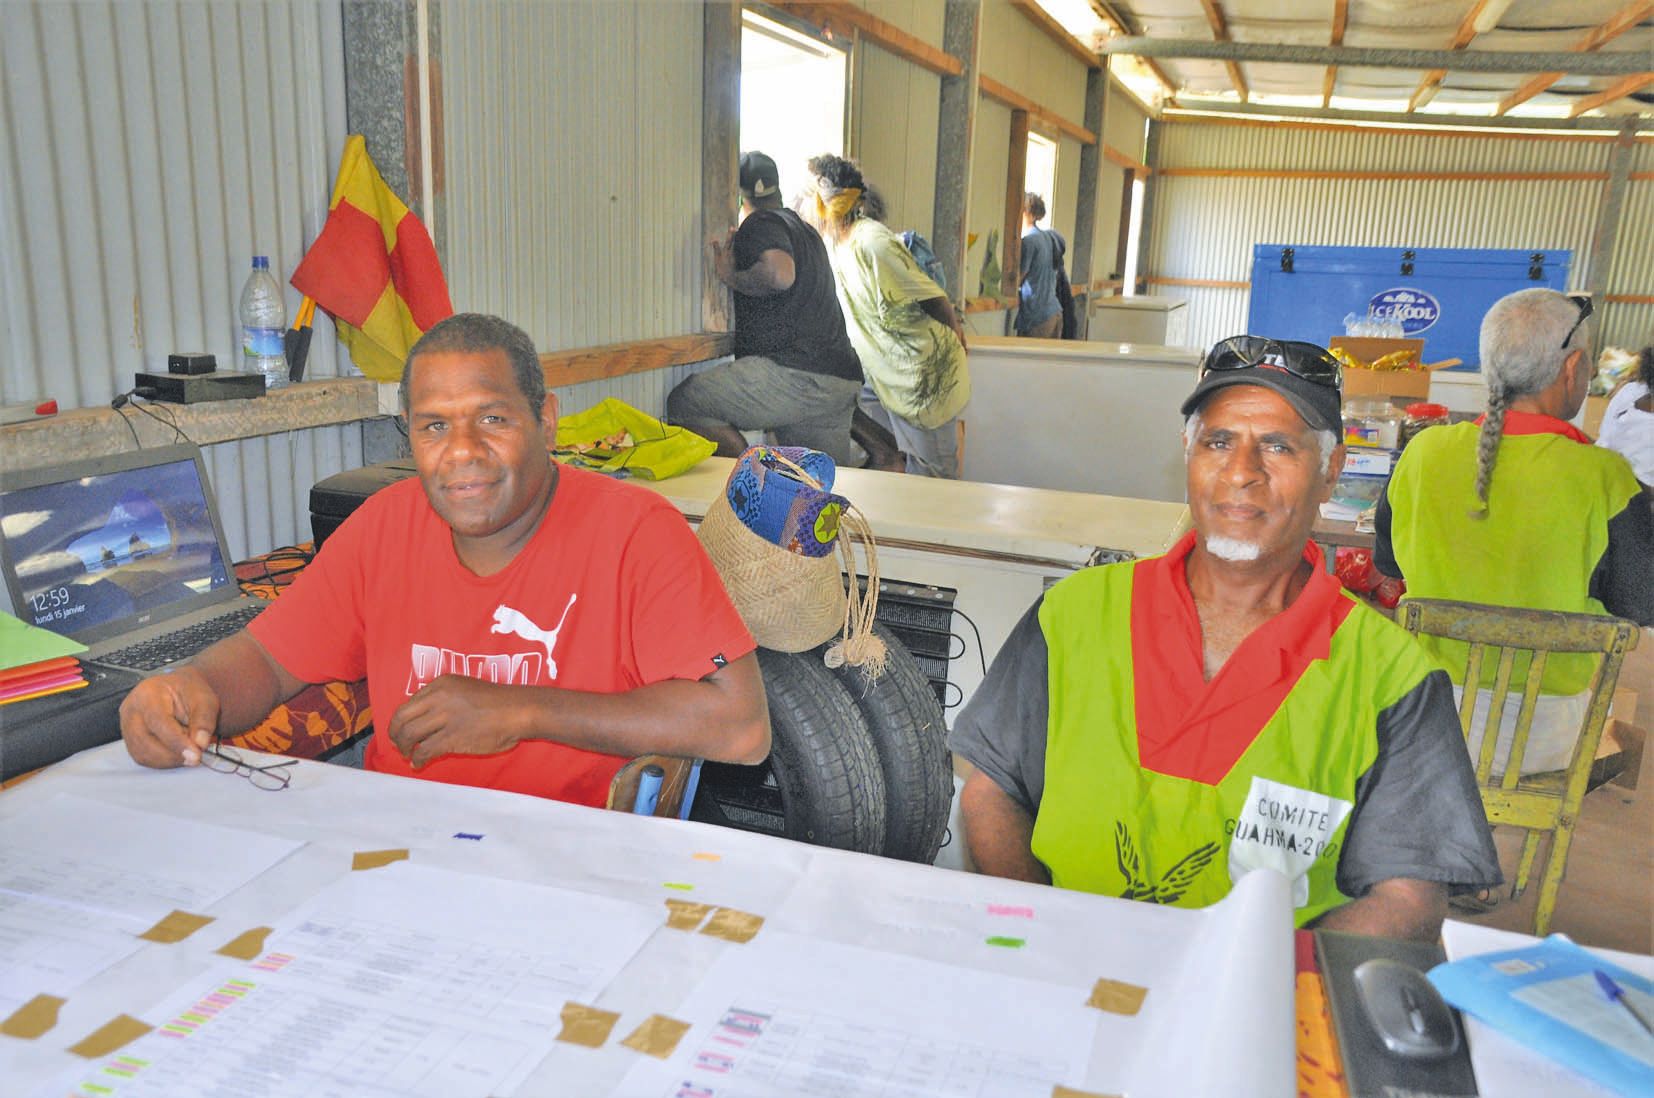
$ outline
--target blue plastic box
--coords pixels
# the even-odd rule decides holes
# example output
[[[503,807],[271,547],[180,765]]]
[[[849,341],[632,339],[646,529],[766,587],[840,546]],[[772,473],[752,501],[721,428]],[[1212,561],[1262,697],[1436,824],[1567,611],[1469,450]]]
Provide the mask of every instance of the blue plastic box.
[[[1478,339],[1481,320],[1490,306],[1502,296],[1525,288],[1540,287],[1562,290],[1569,284],[1570,250],[1540,250],[1302,246],[1267,244],[1254,246],[1248,332],[1324,345],[1330,337],[1344,334],[1346,314],[1400,316],[1404,337],[1425,339],[1425,360],[1463,359],[1462,370],[1475,370],[1479,361]]]

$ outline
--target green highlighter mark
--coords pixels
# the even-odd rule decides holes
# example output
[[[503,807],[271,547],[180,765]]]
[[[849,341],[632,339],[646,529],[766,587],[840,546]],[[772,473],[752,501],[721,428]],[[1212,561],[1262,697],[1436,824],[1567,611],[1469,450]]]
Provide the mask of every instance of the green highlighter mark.
[[[664,887],[669,889],[686,892],[694,890],[694,885],[690,883],[678,882],[664,882]]]
[[[1002,936],[991,936],[986,939],[986,945],[1008,948],[1022,948],[1026,943],[1025,939],[1016,937]]]

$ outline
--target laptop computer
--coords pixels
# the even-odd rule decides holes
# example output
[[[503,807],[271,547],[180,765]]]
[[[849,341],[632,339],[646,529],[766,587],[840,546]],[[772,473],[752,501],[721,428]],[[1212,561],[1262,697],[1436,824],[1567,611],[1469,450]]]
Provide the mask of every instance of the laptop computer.
[[[143,450],[9,474],[0,479],[0,566],[11,612],[23,620],[88,645],[84,660],[137,672],[152,671],[188,657],[242,627],[267,603],[240,593],[217,506],[199,449],[190,444]]]

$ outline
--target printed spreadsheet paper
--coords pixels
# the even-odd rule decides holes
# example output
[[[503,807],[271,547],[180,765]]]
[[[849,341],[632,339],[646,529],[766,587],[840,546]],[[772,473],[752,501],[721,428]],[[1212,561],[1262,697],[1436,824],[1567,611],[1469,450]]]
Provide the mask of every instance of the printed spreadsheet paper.
[[[769,1093],[890,1094],[855,1062],[865,1053],[908,1081],[908,1095],[1051,1093],[1054,1086],[1147,1098],[1213,1093],[1290,1093],[1293,1075],[1291,919],[1285,879],[1263,870],[1247,875],[1221,904],[1195,912],[1109,899],[831,850],[707,825],[641,817],[300,761],[280,795],[201,768],[159,772],[136,767],[118,742],[68,759],[0,797],[0,834],[41,851],[37,836],[77,828],[120,846],[134,877],[165,879],[175,863],[219,861],[216,821],[235,821],[235,862],[255,877],[214,904],[212,888],[123,891],[128,940],[174,908],[218,918],[178,943],[143,942],[126,960],[62,992],[26,981],[27,993],[65,996],[57,1026],[30,1040],[0,1034],[0,1092],[10,1095],[258,1094],[676,1098],[691,1060],[747,1034],[721,1079],[695,1081],[712,1098],[762,1091],[760,1069],[783,1082]],[[123,1014],[153,1030],[88,1061],[67,1050]],[[597,1047],[559,1040],[569,1017],[616,1019]],[[706,909],[705,927],[673,928],[667,900]],[[406,849],[409,859],[352,873],[356,853]],[[757,930],[748,941],[717,936],[715,911]],[[798,1072],[804,1056],[838,1070],[825,1088]],[[676,1040],[652,1045],[634,1037],[650,1023]],[[257,950],[239,960],[215,952],[231,940]],[[65,793],[85,801],[66,813],[53,802]],[[161,822],[147,830],[131,821],[152,812]],[[267,849],[258,836],[287,835]]]
[[[199,913],[297,850],[303,843],[210,823],[189,821],[59,793],[24,819],[0,819],[0,1019],[40,992],[62,996],[143,946],[138,936],[174,910]],[[171,851],[175,856],[158,858],[157,851]]]
[[[511,1092],[553,1046],[561,1008],[569,999],[588,1001],[610,982],[660,924],[659,915],[641,905],[549,887],[421,867],[405,861],[340,878],[280,923],[257,958],[245,963],[226,962],[144,1014],[158,1025],[152,1033],[64,1077],[40,1094],[112,1098],[171,1098],[176,1095],[257,1093],[265,1098],[479,1098]]]

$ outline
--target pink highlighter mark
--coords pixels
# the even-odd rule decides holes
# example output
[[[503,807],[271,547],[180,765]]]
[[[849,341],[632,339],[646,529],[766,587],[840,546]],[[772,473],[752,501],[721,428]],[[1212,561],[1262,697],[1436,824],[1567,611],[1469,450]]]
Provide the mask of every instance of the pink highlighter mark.
[[[1034,919],[1035,913],[1032,907],[1024,906],[997,904],[987,904],[987,911],[991,915]]]

